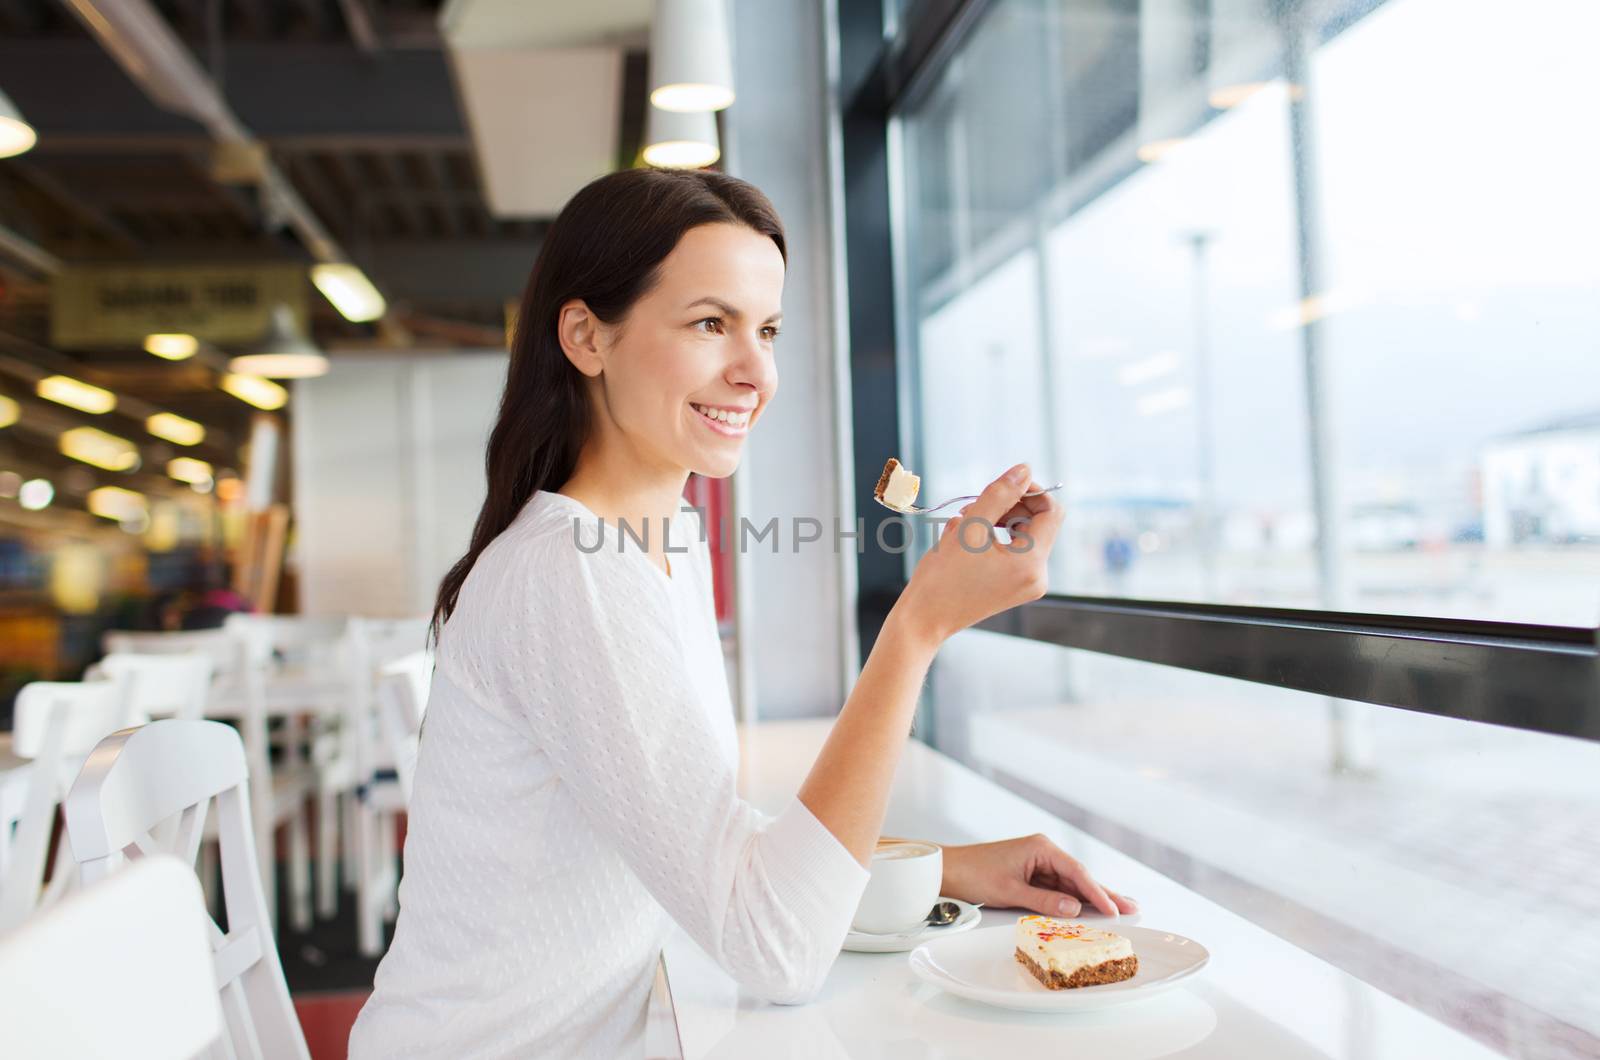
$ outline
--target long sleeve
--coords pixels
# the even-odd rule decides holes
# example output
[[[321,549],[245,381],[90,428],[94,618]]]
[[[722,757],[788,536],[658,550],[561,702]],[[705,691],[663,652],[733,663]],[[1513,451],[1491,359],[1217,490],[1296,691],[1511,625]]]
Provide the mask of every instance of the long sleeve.
[[[737,795],[735,770],[726,757],[685,655],[682,620],[667,582],[642,559],[608,550],[589,555],[577,548],[570,533],[545,533],[518,541],[491,593],[496,622],[479,625],[470,652],[477,682],[543,749],[583,820],[612,844],[655,900],[734,978],[761,998],[795,1004],[815,996],[839,950],[869,874],[797,797],[775,818],[763,814]]]

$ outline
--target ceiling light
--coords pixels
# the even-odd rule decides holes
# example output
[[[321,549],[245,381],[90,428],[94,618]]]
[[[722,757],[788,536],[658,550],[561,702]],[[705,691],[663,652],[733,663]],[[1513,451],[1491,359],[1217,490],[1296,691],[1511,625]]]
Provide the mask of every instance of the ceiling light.
[[[279,304],[272,310],[266,334],[262,341],[248,353],[233,357],[229,363],[230,370],[238,374],[276,378],[299,378],[319,376],[327,373],[329,365],[327,357],[301,333],[292,310],[287,305]]]
[[[17,422],[20,417],[20,405],[13,399],[0,394],[0,428],[7,427]]]
[[[359,267],[345,262],[315,264],[311,270],[311,281],[343,317],[353,322],[362,322],[374,320],[382,316],[386,309],[385,299]]]
[[[86,498],[86,507],[93,514],[120,522],[136,518],[145,512],[146,498],[138,492],[114,486],[104,486],[91,491]]]
[[[58,447],[61,453],[71,458],[106,470],[125,471],[134,469],[139,464],[139,454],[136,446],[127,440],[91,427],[81,427],[66,431],[60,436]]]
[[[54,500],[54,486],[46,479],[32,479],[22,483],[18,491],[18,503],[26,510],[37,511],[47,507]]]
[[[150,434],[178,445],[191,446],[198,444],[204,440],[206,433],[205,429],[201,424],[169,412],[161,412],[146,418],[146,428]]]
[[[720,153],[715,116],[710,112],[675,112],[651,105],[647,119],[646,146],[643,151],[644,162],[652,166],[667,168],[701,168],[715,163],[720,157]]]
[[[37,141],[37,135],[33,127],[26,122],[14,104],[4,92],[0,90],[0,158],[9,157],[21,154],[32,148]]]
[[[195,336],[185,333],[153,333],[146,336],[144,343],[145,350],[153,355],[170,360],[182,360],[192,356],[198,351],[199,343]]]
[[[650,102],[664,110],[680,112],[721,110],[734,102],[732,67],[724,0],[657,0],[651,28],[650,47]]]
[[[36,384],[36,392],[39,396],[90,414],[103,414],[116,408],[116,396],[109,391],[64,375],[53,375],[40,379]]]
[[[191,484],[203,482],[210,483],[213,478],[213,466],[205,461],[187,457],[177,457],[168,462],[167,474],[175,480]]]
[[[220,385],[223,390],[252,406],[265,410],[274,410],[282,407],[287,402],[288,394],[284,388],[268,379],[258,376],[229,373],[222,376]]]

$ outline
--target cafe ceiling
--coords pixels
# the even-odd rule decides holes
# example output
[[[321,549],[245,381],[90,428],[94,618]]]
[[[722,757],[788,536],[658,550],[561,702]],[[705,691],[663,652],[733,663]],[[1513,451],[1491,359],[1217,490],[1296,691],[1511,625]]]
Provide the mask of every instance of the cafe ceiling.
[[[520,294],[548,217],[496,218],[490,211],[438,24],[440,4],[430,0],[155,0],[151,3],[198,59],[240,120],[268,148],[271,158],[320,221],[397,307],[396,319],[419,345],[477,345],[503,327],[505,302]],[[157,107],[59,0],[0,0],[0,85],[40,134],[34,150],[0,163],[0,226],[67,263],[311,260],[293,232],[273,225],[254,187],[215,180],[212,142],[198,123]],[[41,342],[42,313],[25,295],[45,278],[0,252],[7,293],[0,296],[0,328]],[[645,65],[643,47],[629,50],[621,72],[618,164],[630,163],[641,137]],[[372,327],[346,324],[325,303],[315,306],[316,335],[334,347],[381,338]],[[610,4],[593,4],[601,24]],[[582,24],[562,28],[581,39]]]
[[[418,349],[481,348],[503,342],[506,304],[519,296],[550,217],[496,217],[490,207],[440,21],[441,5],[480,24],[559,9],[561,18],[529,23],[533,46],[606,43],[621,49],[616,164],[631,164],[642,137],[646,66],[644,44],[649,0],[591,0],[587,5],[491,0],[148,0],[327,233],[385,294],[391,310],[379,324],[350,324],[312,289],[306,300],[313,339],[337,357]],[[215,143],[201,123],[158,106],[70,10],[98,0],[0,0],[0,86],[39,134],[34,150],[0,162],[0,391],[28,401],[10,363],[63,372],[206,423],[220,441],[245,439],[252,410],[215,387],[227,350],[175,365],[152,357],[139,347],[72,349],[51,344],[51,276],[78,265],[312,263],[313,255],[251,183],[220,179]],[[8,448],[39,467],[61,463],[48,440],[9,430]]]

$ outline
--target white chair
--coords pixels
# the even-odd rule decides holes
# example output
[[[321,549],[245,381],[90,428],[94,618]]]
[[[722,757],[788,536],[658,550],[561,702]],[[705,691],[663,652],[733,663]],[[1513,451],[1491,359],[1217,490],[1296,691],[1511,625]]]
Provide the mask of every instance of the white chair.
[[[210,688],[216,665],[210,655],[200,652],[169,654],[146,654],[131,652],[118,652],[107,655],[89,667],[85,676],[89,678],[108,678],[123,683],[131,712],[150,718],[170,717],[197,719],[204,718]]]
[[[216,1051],[221,1055],[256,1060],[309,1059],[308,1049],[283,977],[259,869],[249,803],[247,758],[238,732],[219,722],[169,719],[115,733],[100,742],[91,753],[65,802],[68,837],[86,887],[109,876],[127,860],[172,853],[191,868],[200,844],[209,807],[216,805],[228,934],[209,923],[216,989],[220,991],[229,1047]],[[153,833],[175,818],[170,843],[162,844]]]
[[[395,767],[379,728],[377,690],[386,666],[426,648],[429,618],[395,619],[350,618],[345,643],[350,689],[336,753],[326,758],[320,773],[319,808],[323,819],[330,817],[336,796],[344,796],[346,834],[355,838],[346,860],[353,860],[353,870],[346,873],[346,884],[356,890],[359,951],[371,957],[382,953],[382,924],[397,913],[398,855],[394,839],[398,815],[405,807],[398,781],[382,775]]]
[[[342,644],[347,624],[346,617],[234,613],[226,618],[222,628],[249,643],[251,657],[269,661],[267,692],[269,711],[301,710],[319,713],[338,712],[346,689]]]
[[[117,1057],[121,1060],[189,1060],[220,1040],[223,1026],[201,894],[192,872],[173,857],[151,857],[93,886],[81,888],[0,940],[0,1027],[5,1055],[32,1060],[80,1060],[87,1057]]]
[[[384,668],[378,691],[380,730],[397,774],[404,805],[409,805],[414,787],[414,778],[421,728],[430,688],[433,663],[430,651],[418,651],[402,657]]]
[[[221,629],[174,632],[109,631],[101,642],[108,655],[127,653],[150,655],[199,654],[212,660],[213,676],[205,707],[206,717],[233,721],[239,728],[259,797],[253,803],[253,831],[270,914],[276,924],[277,913],[274,836],[277,826],[288,828],[289,923],[299,932],[311,926],[311,877],[307,803],[315,787],[315,773],[293,747],[287,748],[284,758],[275,768],[270,759],[266,673],[270,660],[258,642]]]
[[[347,619],[341,616],[235,613],[226,618],[221,628],[247,642],[250,657],[266,661],[266,700],[269,714],[280,714],[295,719],[309,714],[314,725],[332,723],[340,715],[347,692],[344,640]],[[309,742],[297,727],[285,727],[282,743]]]
[[[224,630],[260,639],[272,649],[302,664],[311,664],[320,661],[331,664],[335,661],[334,649],[344,633],[348,619],[344,616],[313,616],[294,614],[260,614],[239,612],[231,614],[223,621]]]
[[[85,677],[120,681],[128,698],[131,725],[162,717],[201,719],[205,718],[212,682],[218,668],[213,649],[219,642],[213,634],[203,632],[198,641],[180,633],[178,643],[201,644],[205,650],[174,651],[170,654],[154,654],[120,650],[104,656],[86,670]],[[217,871],[214,829],[202,849],[202,878],[209,907],[215,908],[216,897],[214,883]],[[114,641],[125,644],[126,638],[114,633]]]
[[[346,638],[348,620],[343,616],[267,615],[236,613],[224,620],[224,629],[250,642],[253,656],[273,660],[265,690],[269,712],[292,714],[310,713],[313,722],[308,742],[310,759],[320,778],[325,771],[315,765],[336,756],[339,731],[350,690]],[[337,911],[337,869],[342,845],[347,859],[354,859],[354,836],[341,830],[336,795],[327,795],[327,784],[317,783],[318,817],[315,883],[317,915],[331,918]]]
[[[35,682],[24,686],[16,697],[11,755],[26,764],[11,768],[0,780],[0,933],[16,927],[41,905],[56,901],[70,885],[74,874],[65,870],[65,855],[58,851],[56,870],[46,888],[45,871],[58,806],[84,759],[102,737],[138,719],[129,716],[123,686],[109,680],[77,683]]]
[[[382,923],[398,914],[399,861],[393,842],[400,814],[406,811],[411,798],[422,722],[432,673],[432,653],[417,650],[383,667],[376,691],[378,723],[381,745],[371,759],[369,776],[359,793],[357,892],[359,944],[364,955],[374,955],[382,948]]]

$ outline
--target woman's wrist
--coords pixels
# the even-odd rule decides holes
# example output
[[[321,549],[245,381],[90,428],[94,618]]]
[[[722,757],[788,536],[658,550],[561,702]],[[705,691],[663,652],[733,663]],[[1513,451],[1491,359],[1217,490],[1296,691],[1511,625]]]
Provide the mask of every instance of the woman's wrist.
[[[965,900],[966,888],[965,874],[962,872],[965,849],[959,845],[942,845],[942,871],[941,896],[958,897]]]
[[[942,645],[947,636],[925,619],[910,597],[909,586],[892,607],[885,621],[880,636],[887,635],[898,638],[910,649],[924,653],[931,659]]]

